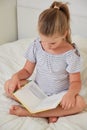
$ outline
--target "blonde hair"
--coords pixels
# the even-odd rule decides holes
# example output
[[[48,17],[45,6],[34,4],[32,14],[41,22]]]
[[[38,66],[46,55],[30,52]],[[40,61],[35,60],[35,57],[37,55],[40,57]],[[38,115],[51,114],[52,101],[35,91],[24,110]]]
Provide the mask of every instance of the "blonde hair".
[[[70,23],[70,15],[69,10],[66,2],[64,5],[64,3],[55,1],[56,2],[53,2],[49,9],[44,10],[39,16],[38,23],[38,29],[39,33],[40,33],[46,36],[51,36],[55,34],[64,35],[67,30],[67,32],[66,40],[70,43],[71,43],[71,38]]]

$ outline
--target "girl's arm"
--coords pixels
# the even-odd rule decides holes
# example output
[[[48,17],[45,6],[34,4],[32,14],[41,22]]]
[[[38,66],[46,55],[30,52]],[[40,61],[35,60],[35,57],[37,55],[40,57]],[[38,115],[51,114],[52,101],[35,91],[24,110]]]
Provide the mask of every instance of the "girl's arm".
[[[6,92],[8,96],[12,96],[12,93],[16,90],[20,88],[20,87],[26,83],[27,83],[27,78],[29,78],[32,74],[34,70],[35,66],[35,63],[29,62],[31,61],[26,61],[25,65],[24,65],[23,69],[22,69],[16,73],[10,78],[12,79],[7,80],[5,83],[4,87]]]
[[[70,84],[69,88],[67,92],[63,97],[61,103],[62,108],[65,109],[69,109],[75,106],[76,101],[76,97],[79,93],[81,88],[81,82],[80,73],[79,72],[77,73],[70,74],[69,78]]]
[[[72,94],[73,96],[77,96],[75,95],[79,94],[81,87],[81,79],[80,72],[76,73],[70,74],[69,78],[70,84],[68,92]]]
[[[18,78],[19,80],[23,80],[29,78],[32,74],[34,70],[35,66],[35,63],[33,63],[27,60],[23,68],[12,76],[12,78]]]

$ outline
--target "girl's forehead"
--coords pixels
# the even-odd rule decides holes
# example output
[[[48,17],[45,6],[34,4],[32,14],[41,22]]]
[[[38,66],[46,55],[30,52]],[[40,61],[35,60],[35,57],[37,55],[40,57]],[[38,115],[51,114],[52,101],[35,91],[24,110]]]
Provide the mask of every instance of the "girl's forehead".
[[[40,37],[41,41],[47,41],[54,40],[59,37],[61,36],[59,35],[47,36],[40,34]]]
[[[65,36],[55,35],[51,36],[47,37],[48,36],[41,35],[40,37],[40,41],[43,42],[52,43],[56,42],[60,39],[64,37]]]

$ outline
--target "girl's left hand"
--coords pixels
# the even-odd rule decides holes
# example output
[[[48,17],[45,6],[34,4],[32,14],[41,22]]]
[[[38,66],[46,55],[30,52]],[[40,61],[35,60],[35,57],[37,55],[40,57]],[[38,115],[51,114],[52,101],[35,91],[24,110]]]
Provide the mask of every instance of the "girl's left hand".
[[[75,95],[71,94],[73,93],[67,92],[63,97],[61,103],[59,104],[63,107],[62,108],[66,110],[71,108],[75,106]]]

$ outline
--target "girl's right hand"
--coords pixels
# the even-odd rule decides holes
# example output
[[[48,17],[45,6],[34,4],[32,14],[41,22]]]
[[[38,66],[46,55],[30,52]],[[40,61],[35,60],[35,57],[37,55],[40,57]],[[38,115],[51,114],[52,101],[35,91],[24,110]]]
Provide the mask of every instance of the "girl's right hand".
[[[20,81],[16,76],[6,81],[4,87],[5,90],[7,95],[9,96],[16,90],[20,88]]]
[[[8,96],[12,98],[13,98],[13,92],[17,90],[18,89],[19,89],[24,85],[29,82],[27,81],[29,80],[20,80],[16,77],[14,78],[12,78],[6,81],[4,87],[5,90],[7,95]]]

